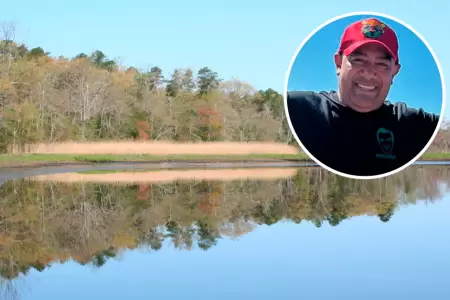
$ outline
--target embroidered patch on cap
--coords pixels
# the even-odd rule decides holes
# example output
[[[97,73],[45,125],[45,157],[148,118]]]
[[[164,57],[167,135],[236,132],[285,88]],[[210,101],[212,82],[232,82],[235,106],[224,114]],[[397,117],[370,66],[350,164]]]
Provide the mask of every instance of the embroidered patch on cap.
[[[380,37],[380,36],[384,34],[384,29],[386,26],[385,24],[376,19],[368,19],[370,20],[366,20],[362,21],[362,23],[361,32],[368,38],[376,39]]]

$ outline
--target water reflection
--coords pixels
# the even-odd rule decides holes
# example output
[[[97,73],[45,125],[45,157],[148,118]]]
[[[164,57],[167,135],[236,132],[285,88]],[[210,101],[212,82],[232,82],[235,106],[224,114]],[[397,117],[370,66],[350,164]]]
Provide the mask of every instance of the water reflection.
[[[382,222],[389,222],[400,208],[420,203],[433,203],[444,197],[450,177],[450,168],[445,167],[415,166],[390,177],[377,180],[351,180],[336,176],[319,168],[247,170],[139,171],[107,171],[35,176],[30,178],[7,182],[0,188],[0,274],[4,280],[11,282],[20,275],[25,276],[30,270],[41,272],[48,269],[53,262],[64,263],[70,261],[96,268],[104,267],[112,259],[119,260],[123,251],[141,248],[153,251],[162,251],[168,247],[183,250],[200,249],[204,251],[220,246],[222,240],[246,235],[262,225],[272,225],[287,220],[294,224],[311,223],[318,228],[325,226],[338,227],[344,220],[364,215]]]

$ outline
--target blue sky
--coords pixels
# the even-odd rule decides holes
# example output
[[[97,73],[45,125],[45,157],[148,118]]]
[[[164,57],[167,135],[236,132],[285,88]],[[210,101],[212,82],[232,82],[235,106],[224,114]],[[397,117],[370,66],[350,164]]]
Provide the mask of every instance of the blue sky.
[[[285,77],[291,59],[300,43],[308,34],[325,21],[338,15],[355,11],[377,11],[392,15],[410,24],[426,38],[439,58],[443,71],[450,74],[450,58],[448,54],[450,40],[443,38],[447,33],[450,3],[444,2],[424,5],[423,1],[411,0],[406,6],[400,2],[380,0],[375,3],[351,0],[331,1],[312,2],[280,0],[276,1],[244,1],[232,0],[211,2],[206,0],[186,1],[153,0],[149,1],[130,0],[113,2],[80,0],[76,1],[66,1],[63,6],[60,1],[24,1],[5,1],[0,12],[0,20],[15,20],[18,24],[17,39],[33,46],[41,46],[55,55],[73,56],[79,53],[100,49],[112,58],[121,57],[124,63],[142,67],[160,66],[168,74],[178,67],[190,67],[196,70],[204,66],[208,66],[219,73],[224,79],[235,77],[250,83],[258,89],[273,88],[282,93]],[[446,114],[450,117],[450,108],[446,108]]]
[[[403,25],[391,20],[371,15],[353,16],[335,21],[318,31],[302,48],[296,58],[290,73],[288,85],[288,90],[306,90],[319,91],[332,89],[337,91],[337,79],[333,56],[338,48],[341,36],[345,28],[352,23],[368,17],[375,17],[381,20],[393,28],[399,38],[399,56],[402,67],[399,73],[395,78],[388,97],[393,102],[400,101],[405,102],[411,107],[422,108],[429,112],[440,114],[442,105],[442,95],[441,80],[438,67],[432,55],[424,43],[416,35]]]

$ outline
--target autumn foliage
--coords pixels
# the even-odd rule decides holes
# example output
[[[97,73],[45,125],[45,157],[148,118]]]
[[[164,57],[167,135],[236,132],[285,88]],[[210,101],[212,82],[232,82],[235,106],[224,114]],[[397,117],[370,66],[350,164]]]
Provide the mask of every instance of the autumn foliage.
[[[285,143],[294,143],[283,115],[282,95],[273,90],[258,91],[248,84],[236,79],[222,80],[217,73],[207,67],[195,71],[188,68],[175,69],[169,76],[165,76],[160,68],[141,69],[121,65],[98,50],[88,54],[81,53],[71,58],[52,55],[41,48],[30,49],[25,45],[3,40],[0,44],[0,152],[25,151],[28,145],[38,143],[53,143],[69,141],[140,140],[159,140],[188,142],[209,141],[275,141]]]
[[[150,125],[145,121],[137,121],[136,124],[136,129],[138,130],[139,134],[139,139],[142,140],[147,140],[149,139],[149,135],[148,133],[151,129]]]

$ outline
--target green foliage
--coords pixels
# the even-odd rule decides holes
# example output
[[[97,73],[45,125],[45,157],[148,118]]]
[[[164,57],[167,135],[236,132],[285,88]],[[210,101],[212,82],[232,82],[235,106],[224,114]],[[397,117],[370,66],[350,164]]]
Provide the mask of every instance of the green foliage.
[[[47,56],[51,53],[47,52],[45,52],[43,48],[39,47],[37,47],[28,51],[28,52],[26,55],[28,59],[36,59],[42,57]]]

